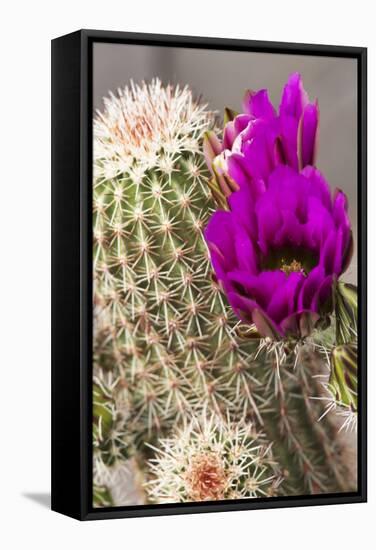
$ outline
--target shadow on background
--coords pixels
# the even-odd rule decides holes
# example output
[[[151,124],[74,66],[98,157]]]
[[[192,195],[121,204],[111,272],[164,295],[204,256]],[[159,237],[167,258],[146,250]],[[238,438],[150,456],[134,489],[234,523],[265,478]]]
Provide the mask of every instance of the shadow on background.
[[[50,508],[51,504],[51,497],[50,493],[22,493],[24,497],[29,499],[46,508]]]

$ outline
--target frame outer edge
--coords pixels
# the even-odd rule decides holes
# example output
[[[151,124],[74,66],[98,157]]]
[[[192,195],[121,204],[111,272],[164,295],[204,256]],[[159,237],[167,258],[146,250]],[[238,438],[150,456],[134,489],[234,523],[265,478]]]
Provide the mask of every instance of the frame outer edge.
[[[81,515],[81,496],[80,481],[81,477],[80,448],[82,436],[79,423],[80,391],[80,360],[79,356],[80,344],[79,340],[80,328],[80,281],[79,240],[80,236],[79,213],[80,119],[79,113],[80,99],[80,33],[75,33],[52,41],[52,96],[51,105],[52,125],[51,129],[52,159],[51,173],[52,185],[52,296],[52,370],[51,383],[52,387],[51,420],[52,465],[51,472],[51,506],[54,511],[79,519]]]

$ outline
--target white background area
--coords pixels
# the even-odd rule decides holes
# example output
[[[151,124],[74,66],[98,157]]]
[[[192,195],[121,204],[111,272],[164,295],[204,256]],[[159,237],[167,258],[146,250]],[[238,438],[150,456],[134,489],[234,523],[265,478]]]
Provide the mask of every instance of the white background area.
[[[296,0],[239,1],[163,0],[17,1],[2,3],[0,114],[1,161],[0,176],[0,290],[0,374],[0,457],[1,469],[0,498],[0,546],[5,549],[72,550],[81,549],[161,549],[230,550],[243,548],[266,550],[327,550],[356,547],[366,550],[375,548],[376,489],[375,482],[375,417],[376,405],[374,332],[375,290],[375,269],[374,240],[376,236],[375,148],[376,48],[375,20],[371,1],[323,0],[308,1]],[[50,485],[50,39],[80,28],[87,28],[281,41],[369,46],[369,315],[369,504],[363,504],[197,515],[103,521],[81,523],[49,511],[48,498]]]

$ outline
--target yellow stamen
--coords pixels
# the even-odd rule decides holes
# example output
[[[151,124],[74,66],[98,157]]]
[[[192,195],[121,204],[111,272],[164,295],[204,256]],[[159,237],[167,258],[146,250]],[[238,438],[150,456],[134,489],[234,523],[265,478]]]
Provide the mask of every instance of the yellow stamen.
[[[281,265],[280,269],[285,273],[289,275],[290,274],[294,272],[302,273],[306,276],[306,273],[301,263],[298,261],[294,259],[289,263],[288,264],[284,258],[283,257],[281,261]]]

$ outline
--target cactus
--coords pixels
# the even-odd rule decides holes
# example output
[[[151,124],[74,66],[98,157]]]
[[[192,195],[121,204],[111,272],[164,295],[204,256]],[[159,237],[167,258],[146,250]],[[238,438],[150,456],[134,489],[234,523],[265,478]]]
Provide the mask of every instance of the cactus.
[[[96,175],[94,189],[94,254],[95,302],[100,313],[96,316],[98,329],[108,336],[101,339],[111,346],[96,349],[101,368],[116,364],[120,375],[132,389],[132,408],[137,411],[136,418],[151,431],[162,426],[169,419],[174,422],[188,410],[193,411],[209,401],[218,411],[233,404],[225,397],[230,377],[243,381],[245,389],[253,381],[247,370],[250,360],[248,343],[237,343],[228,316],[228,310],[223,301],[218,284],[212,277],[207,248],[201,233],[212,208],[206,182],[207,175],[200,146],[204,132],[212,125],[213,117],[203,106],[193,102],[191,92],[186,89],[163,89],[157,80],[150,86],[134,87],[132,93],[127,89],[117,98],[106,102],[107,112],[96,120]],[[176,120],[157,119],[157,128],[148,128],[157,135],[154,139],[168,138],[168,145],[161,141],[160,148],[146,166],[141,166],[140,158],[144,158],[145,141],[140,143],[141,151],[133,151],[134,158],[127,172],[122,172],[112,147],[120,139],[119,132],[128,137],[129,128],[119,129],[115,117],[127,119],[137,116],[144,121],[156,119],[150,105],[157,107],[168,104]],[[139,103],[143,105],[140,113],[133,114]],[[165,137],[171,127],[177,133]]]
[[[104,100],[104,110],[96,115],[94,127],[94,179],[93,186],[94,352],[93,417],[95,506],[101,506],[113,499],[116,505],[133,503],[126,491],[113,498],[114,479],[131,468],[147,492],[142,498],[160,502],[174,495],[181,500],[196,500],[203,492],[193,483],[190,490],[179,487],[178,478],[162,472],[168,461],[170,470],[178,453],[181,467],[195,469],[210,467],[218,473],[218,484],[210,498],[238,498],[249,496],[327,492],[345,489],[344,474],[329,414],[318,424],[322,405],[310,399],[320,386],[312,377],[319,368],[312,359],[313,343],[309,352],[298,343],[293,351],[282,346],[278,348],[248,331],[244,335],[213,274],[203,230],[215,206],[202,150],[203,134],[215,126],[215,117],[202,102],[195,100],[189,88],[165,86],[156,78],[150,84],[130,85]],[[199,451],[200,440],[194,418],[202,418],[200,426],[207,425],[211,446],[221,445],[230,450],[242,440],[244,467],[238,479],[219,476],[223,469],[214,454],[202,455],[188,467],[183,442]],[[256,466],[262,454],[265,466]],[[162,449],[171,451],[169,460]],[[250,440],[250,425],[254,426]]]
[[[262,435],[254,431],[252,426],[239,423],[232,424],[228,421],[213,417],[207,418],[203,415],[200,419],[192,419],[189,425],[175,433],[173,437],[161,440],[156,450],[156,457],[150,460],[150,467],[153,477],[147,484],[147,490],[152,501],[162,503],[250,498],[261,496],[272,496],[276,494],[281,480],[274,462],[270,458],[270,445],[265,444]]]
[[[324,385],[329,396],[327,400],[327,410],[334,410],[338,416],[344,420],[340,429],[355,431],[357,427],[358,393],[358,378],[357,374],[358,358],[357,331],[358,321],[357,290],[355,286],[350,284],[340,282],[336,285],[335,298],[335,330],[330,341],[321,341],[321,348],[325,355],[329,377]]]

